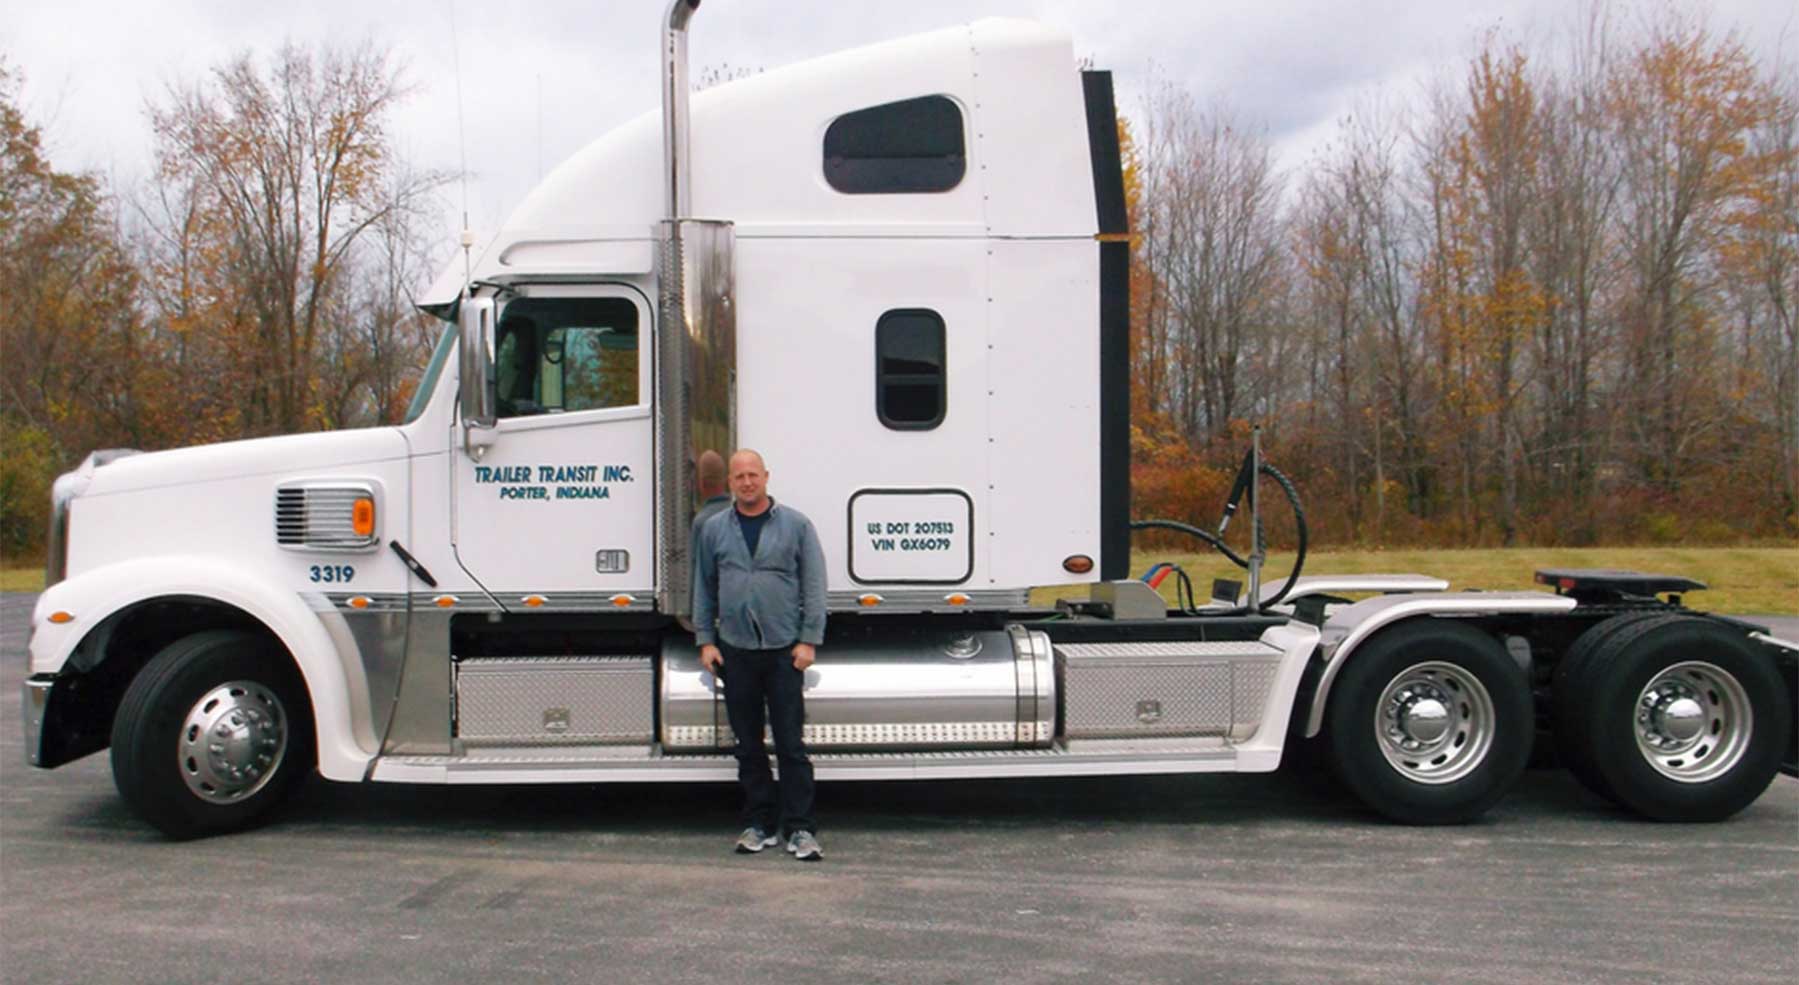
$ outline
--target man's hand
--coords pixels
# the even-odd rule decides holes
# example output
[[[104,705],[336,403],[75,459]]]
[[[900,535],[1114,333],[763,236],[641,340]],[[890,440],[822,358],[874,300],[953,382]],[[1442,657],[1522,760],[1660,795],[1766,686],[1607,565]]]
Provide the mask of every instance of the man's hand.
[[[716,645],[708,644],[702,646],[700,652],[700,661],[705,669],[716,674],[723,661],[722,653]]]
[[[795,645],[792,650],[793,664],[796,670],[804,671],[815,662],[815,646],[809,643],[801,642]]]

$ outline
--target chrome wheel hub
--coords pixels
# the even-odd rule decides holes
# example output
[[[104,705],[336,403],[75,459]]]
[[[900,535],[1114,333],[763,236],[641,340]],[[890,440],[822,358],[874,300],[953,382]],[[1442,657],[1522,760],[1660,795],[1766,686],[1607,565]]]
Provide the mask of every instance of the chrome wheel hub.
[[[1489,693],[1474,675],[1460,666],[1445,662],[1428,662],[1411,666],[1396,676],[1383,691],[1374,717],[1376,734],[1381,753],[1398,772],[1416,782],[1434,784],[1453,782],[1474,770],[1484,759],[1493,741],[1495,714]]]
[[[259,683],[239,680],[221,685],[204,694],[186,714],[178,743],[179,769],[190,791],[205,800],[221,804],[240,800],[260,790],[275,775],[287,748],[288,720],[282,704],[272,691]]]
[[[1752,714],[1746,693],[1734,676],[1715,665],[1700,661],[1691,661],[1669,667],[1657,675],[1644,687],[1635,706],[1635,733],[1638,749],[1650,766],[1663,775],[1680,782],[1697,783],[1717,778],[1735,767],[1747,750],[1752,729]]]

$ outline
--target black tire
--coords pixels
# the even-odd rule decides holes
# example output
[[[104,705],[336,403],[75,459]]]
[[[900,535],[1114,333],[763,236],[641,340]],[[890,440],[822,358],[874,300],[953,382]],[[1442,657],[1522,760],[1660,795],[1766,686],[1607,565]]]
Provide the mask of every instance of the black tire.
[[[1649,621],[1664,621],[1672,617],[1664,611],[1626,613],[1608,618],[1590,627],[1577,638],[1557,664],[1552,680],[1551,708],[1556,754],[1583,786],[1614,803],[1621,803],[1595,764],[1592,751],[1590,703],[1588,699],[1606,662],[1596,657],[1604,646],[1621,632]]]
[[[1525,769],[1533,741],[1534,716],[1528,680],[1498,640],[1472,627],[1442,620],[1417,619],[1384,630],[1352,654],[1329,695],[1326,717],[1332,763],[1339,777],[1365,804],[1394,821],[1415,824],[1452,824],[1473,820],[1502,798]],[[1403,719],[1417,718],[1421,732],[1429,729],[1422,705],[1427,699],[1448,713],[1440,737],[1421,741],[1400,725]],[[1388,711],[1410,708],[1413,715],[1388,715]],[[1419,742],[1417,750],[1401,748],[1403,742]],[[1423,695],[1413,695],[1413,684],[1422,684]],[[1419,697],[1418,704],[1405,701],[1407,695]]]
[[[1739,630],[1695,615],[1667,615],[1636,622],[1611,635],[1591,653],[1588,667],[1570,686],[1569,700],[1580,702],[1567,713],[1585,719],[1582,735],[1591,748],[1585,753],[1606,793],[1634,811],[1656,820],[1691,822],[1724,820],[1754,802],[1772,782],[1788,743],[1793,712],[1790,695],[1778,670]],[[1690,737],[1656,711],[1683,699],[1688,701]]]
[[[187,636],[163,648],[134,679],[122,699],[111,732],[111,761],[115,783],[124,800],[138,815],[171,838],[184,839],[245,828],[259,820],[315,767],[313,720],[307,692],[288,654],[267,637],[237,630],[213,630]],[[199,743],[214,727],[221,730],[234,758],[211,759]],[[228,775],[228,763],[243,763],[245,778],[233,781]],[[213,723],[205,730],[195,722]]]

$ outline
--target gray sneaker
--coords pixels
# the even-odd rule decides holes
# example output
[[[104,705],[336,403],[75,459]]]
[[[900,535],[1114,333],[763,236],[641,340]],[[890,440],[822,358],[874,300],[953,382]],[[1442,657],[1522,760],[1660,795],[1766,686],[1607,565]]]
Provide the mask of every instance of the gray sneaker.
[[[823,856],[822,848],[815,836],[812,832],[802,830],[793,833],[789,838],[786,844],[786,851],[801,861],[821,861]]]
[[[778,839],[775,835],[766,833],[757,827],[752,826],[744,829],[735,842],[735,851],[740,854],[748,854],[757,853],[767,848],[773,847],[778,844]]]

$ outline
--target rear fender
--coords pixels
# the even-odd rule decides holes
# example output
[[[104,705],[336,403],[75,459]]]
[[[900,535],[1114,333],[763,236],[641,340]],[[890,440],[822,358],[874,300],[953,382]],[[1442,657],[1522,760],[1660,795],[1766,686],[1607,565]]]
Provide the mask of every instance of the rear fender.
[[[1350,605],[1333,613],[1323,628],[1318,659],[1323,665],[1306,720],[1304,735],[1312,738],[1320,733],[1331,688],[1341,669],[1361,645],[1382,630],[1408,619],[1526,613],[1562,613],[1573,609],[1577,603],[1573,598],[1537,592],[1458,592],[1379,596]]]
[[[1784,682],[1789,696],[1799,695],[1799,642],[1780,638],[1765,632],[1750,633],[1751,638],[1759,643],[1770,652]],[[1784,754],[1780,770],[1788,775],[1799,777],[1799,722],[1791,722],[1788,729],[1791,744]],[[1799,716],[1799,697],[1789,704]]]

